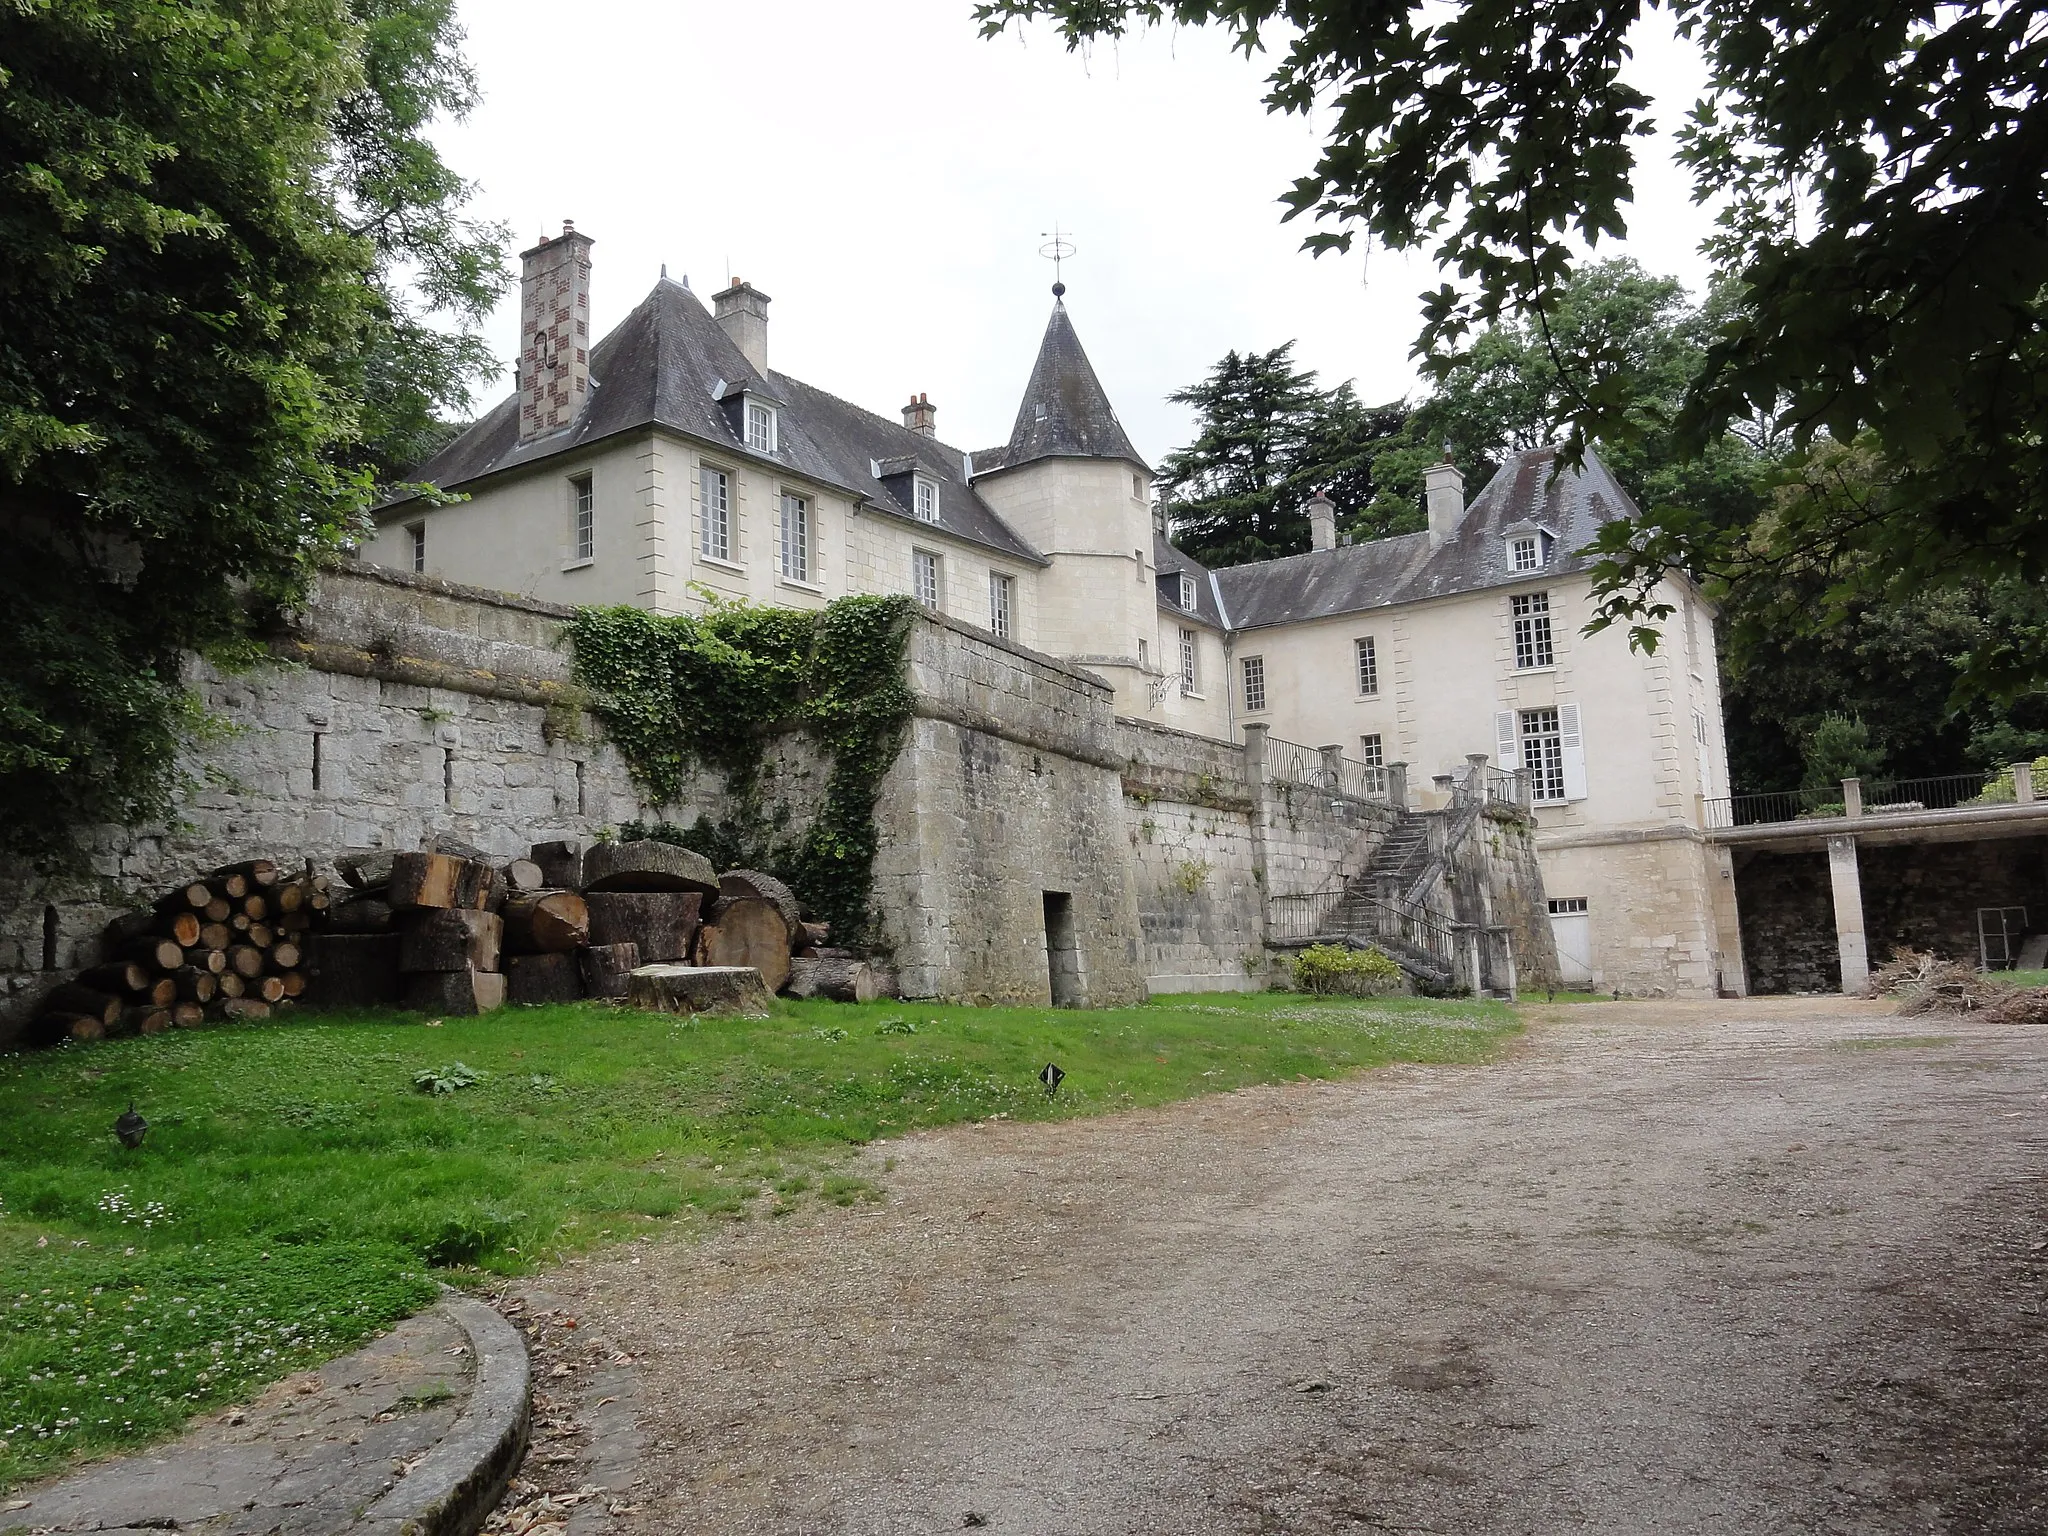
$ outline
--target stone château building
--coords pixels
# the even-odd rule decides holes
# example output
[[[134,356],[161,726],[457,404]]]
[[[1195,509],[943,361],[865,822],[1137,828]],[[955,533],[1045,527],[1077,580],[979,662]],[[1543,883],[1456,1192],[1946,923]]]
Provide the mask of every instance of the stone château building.
[[[1313,549],[1292,557],[1212,572],[1173,548],[1154,518],[1151,477],[1090,364],[1059,296],[1006,444],[967,452],[939,440],[934,405],[919,394],[892,420],[770,367],[767,294],[739,279],[706,304],[666,276],[607,337],[589,336],[590,238],[567,228],[524,254],[522,345],[515,392],[415,472],[463,500],[434,505],[415,497],[381,508],[365,561],[559,604],[637,603],[659,612],[699,611],[709,595],[807,607],[850,593],[909,593],[934,611],[1093,674],[1112,687],[1117,715],[1225,742],[1253,733],[1271,752],[1321,749],[1333,773],[1412,805],[1444,804],[1476,760],[1514,773],[1532,811],[1560,964],[1568,981],[1630,991],[1740,992],[1745,984],[1728,855],[1702,838],[1701,800],[1729,792],[1711,610],[1680,576],[1658,594],[1676,614],[1655,654],[1634,653],[1620,633],[1585,636],[1590,564],[1573,553],[1632,504],[1597,459],[1562,471],[1549,448],[1515,456],[1468,504],[1460,471],[1446,462],[1428,472],[1428,531],[1360,544],[1338,543],[1330,505],[1312,506]]]

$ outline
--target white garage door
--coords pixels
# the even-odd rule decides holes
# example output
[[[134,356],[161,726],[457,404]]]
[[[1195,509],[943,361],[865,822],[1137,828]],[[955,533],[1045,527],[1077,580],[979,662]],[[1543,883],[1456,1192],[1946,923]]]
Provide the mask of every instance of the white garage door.
[[[1567,985],[1583,985],[1593,981],[1591,930],[1587,898],[1551,898],[1548,904],[1552,929],[1559,960],[1561,980]]]

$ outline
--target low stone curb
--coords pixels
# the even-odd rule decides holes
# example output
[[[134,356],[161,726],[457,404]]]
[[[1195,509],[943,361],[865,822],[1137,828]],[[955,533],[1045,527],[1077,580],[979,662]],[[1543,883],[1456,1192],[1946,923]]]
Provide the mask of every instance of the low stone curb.
[[[353,1536],[474,1536],[503,1494],[526,1449],[531,1417],[531,1367],[523,1339],[494,1308],[467,1297],[450,1295],[440,1306],[470,1338],[475,1373],[468,1403],[447,1434],[396,1487],[372,1504],[349,1532]]]

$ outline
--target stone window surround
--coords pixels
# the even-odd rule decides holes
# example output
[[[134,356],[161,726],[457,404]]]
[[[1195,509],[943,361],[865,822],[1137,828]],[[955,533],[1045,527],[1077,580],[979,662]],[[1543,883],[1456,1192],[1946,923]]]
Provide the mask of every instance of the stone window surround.
[[[992,569],[989,574],[990,594],[990,631],[999,637],[1007,639],[1011,637],[1014,623],[1015,582],[1012,575]]]
[[[565,480],[568,486],[571,536],[563,566],[564,572],[593,566],[595,553],[595,515],[594,472],[588,468],[568,475]]]
[[[935,526],[940,520],[939,481],[929,476],[918,473],[913,480],[913,500],[916,519],[921,523]]]
[[[1243,708],[1248,713],[1263,713],[1268,706],[1263,655],[1246,656],[1241,659],[1241,675],[1243,687]]]
[[[700,460],[698,466],[698,557],[706,562],[738,570],[743,567],[733,554],[737,542],[733,536],[733,472],[721,465]],[[708,494],[711,476],[718,476],[721,504],[717,509],[719,514],[716,524],[711,519],[712,508]]]
[[[777,452],[778,424],[776,408],[749,398],[744,403],[745,445],[752,450],[771,454]]]
[[[942,556],[938,552],[914,547],[912,551],[912,595],[921,605],[934,612],[943,611],[944,589]]]
[[[1356,637],[1354,641],[1355,673],[1359,698],[1375,698],[1380,692],[1377,670],[1377,662],[1375,637],[1369,635]]]
[[[807,493],[778,486],[777,503],[777,569],[782,582],[812,590],[817,588],[814,553],[817,545],[815,525],[815,499]],[[791,536],[792,525],[796,531],[794,541]]]

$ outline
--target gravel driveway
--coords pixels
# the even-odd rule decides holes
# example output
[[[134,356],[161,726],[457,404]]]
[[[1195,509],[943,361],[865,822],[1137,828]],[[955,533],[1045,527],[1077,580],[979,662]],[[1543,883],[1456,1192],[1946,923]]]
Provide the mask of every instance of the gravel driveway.
[[[1616,1003],[1534,1011],[1528,1037],[1489,1067],[1397,1067],[1333,1085],[1298,1083],[1091,1121],[987,1125],[907,1139],[863,1154],[890,1193],[886,1206],[749,1222],[703,1241],[633,1244],[546,1276],[528,1305],[580,1326],[541,1330],[545,1435],[533,1476],[611,1487],[580,1506],[570,1531],[924,1533],[976,1528],[1054,1536],[1136,1532],[1888,1532],[2048,1530],[2048,1244],[2048,1038],[1960,1019],[1894,1019],[1880,1005],[1806,999],[1713,1003]]]

